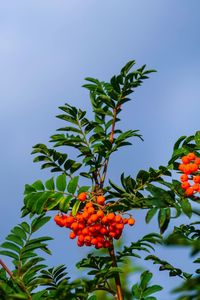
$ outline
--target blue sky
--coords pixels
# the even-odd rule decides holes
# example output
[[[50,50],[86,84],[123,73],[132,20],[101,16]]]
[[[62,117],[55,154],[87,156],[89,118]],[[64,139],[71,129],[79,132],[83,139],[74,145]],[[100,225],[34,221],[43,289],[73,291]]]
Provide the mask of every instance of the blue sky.
[[[166,164],[170,156],[173,144],[180,135],[190,135],[199,129],[199,102],[200,88],[199,81],[200,59],[200,21],[199,16],[200,4],[198,0],[189,1],[129,0],[122,1],[114,0],[34,1],[3,1],[0,5],[0,124],[1,146],[0,150],[1,164],[1,207],[2,213],[0,221],[1,241],[13,226],[20,221],[20,210],[22,203],[24,183],[30,183],[39,178],[44,179],[50,176],[47,172],[39,171],[39,165],[32,163],[31,149],[33,145],[39,142],[46,143],[61,123],[54,116],[59,113],[57,107],[67,102],[89,110],[88,92],[81,87],[86,76],[96,77],[102,80],[107,80],[114,74],[118,73],[120,69],[128,60],[135,59],[138,67],[146,62],[148,68],[158,69],[134,94],[132,102],[127,105],[122,114],[124,118],[123,123],[124,128],[140,129],[145,141],[143,143],[136,140],[133,146],[114,155],[109,174],[116,182],[122,172],[133,175],[141,168],[155,167]],[[46,230],[56,238],[51,245],[54,252],[49,264],[67,263],[73,276],[76,276],[74,264],[87,250],[77,249],[74,242],[68,242],[67,233],[55,227],[52,221]],[[135,212],[137,224],[134,228],[126,232],[126,239],[131,240],[153,230],[155,224],[146,226],[143,221],[143,213]],[[174,252],[162,250],[161,256],[176,263],[178,254],[185,263],[188,253],[179,249]],[[160,273],[158,283],[167,285],[167,291],[174,285],[174,280],[170,279],[167,274]],[[170,298],[167,292],[162,292],[159,299],[166,300]],[[147,268],[159,269],[148,264]],[[189,260],[186,266],[190,269]],[[178,266],[181,267],[181,259]]]

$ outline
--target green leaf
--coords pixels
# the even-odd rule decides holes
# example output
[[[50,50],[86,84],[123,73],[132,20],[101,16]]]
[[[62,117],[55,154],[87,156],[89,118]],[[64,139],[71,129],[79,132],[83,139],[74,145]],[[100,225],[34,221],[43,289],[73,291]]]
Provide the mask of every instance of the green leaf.
[[[183,198],[181,201],[181,206],[184,213],[190,218],[191,218],[192,214],[192,208],[190,203],[188,199],[187,198]]]
[[[59,191],[63,191],[64,193],[66,186],[66,175],[64,174],[62,174],[58,176],[56,180],[56,186]]]
[[[70,195],[65,197],[64,195],[60,200],[59,198],[59,210],[66,213],[68,210],[70,205],[70,201],[71,201],[73,197]]]
[[[0,250],[0,254],[2,254],[2,255],[10,257],[15,259],[16,260],[20,259],[17,257],[19,256],[14,253],[10,251]]]
[[[25,245],[24,244],[23,240],[17,236],[13,234],[11,234],[7,236],[6,239],[7,240],[11,241],[21,246]]]
[[[32,187],[36,189],[38,191],[42,190],[42,192],[45,188],[43,184],[40,180],[35,181],[32,185]]]
[[[197,131],[194,137],[195,142],[197,146],[200,146],[200,131]]]
[[[30,227],[28,223],[26,222],[22,222],[20,225],[23,229],[24,230],[29,234],[30,232]]]
[[[33,220],[31,224],[31,231],[32,233],[35,232],[47,223],[51,218],[52,217],[47,216],[43,217],[45,216],[39,216],[39,217]]]
[[[145,219],[147,224],[148,224],[157,212],[158,209],[156,208],[151,208],[153,209],[149,209],[146,215],[146,218]]]
[[[26,240],[26,234],[22,228],[18,226],[16,226],[10,231],[19,237],[24,240]]]
[[[166,218],[166,212],[164,208],[162,208],[159,210],[158,219],[158,220],[160,228],[162,228],[163,224],[164,225]]]
[[[9,242],[3,242],[5,243],[1,244],[1,247],[4,248],[9,249],[13,251],[18,253],[19,255],[20,251],[20,247],[16,246],[16,244]]]
[[[69,181],[67,188],[67,189],[70,194],[74,194],[77,188],[78,184],[79,176],[77,176],[73,178]]]
[[[72,216],[76,216],[77,213],[80,205],[81,203],[81,201],[77,200],[76,201],[74,205],[73,204],[72,212]]]
[[[141,275],[141,281],[140,285],[142,289],[142,290],[146,289],[147,286],[151,279],[152,279],[153,275],[152,273],[147,270],[148,271],[143,272]]]
[[[143,293],[143,297],[146,297],[152,294],[162,290],[163,288],[161,286],[157,285],[155,285],[148,287]]]
[[[55,190],[54,178],[53,177],[49,179],[45,182],[45,185],[48,190]]]

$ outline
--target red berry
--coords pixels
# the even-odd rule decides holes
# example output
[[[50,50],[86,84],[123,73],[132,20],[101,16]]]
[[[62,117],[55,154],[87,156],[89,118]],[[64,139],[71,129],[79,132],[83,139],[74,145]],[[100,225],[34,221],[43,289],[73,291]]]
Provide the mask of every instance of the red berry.
[[[102,196],[98,196],[97,199],[97,203],[100,205],[104,205],[105,201],[105,197],[101,195]]]
[[[184,164],[188,164],[190,162],[190,158],[189,160],[188,156],[183,156],[181,159],[183,163]]]
[[[190,187],[190,183],[187,181],[186,181],[182,183],[181,186],[182,188],[186,190],[187,189]]]
[[[181,175],[180,180],[183,182],[188,180],[188,176],[186,174],[182,174],[184,175]]]
[[[135,224],[135,219],[131,217],[128,219],[128,223],[131,227],[132,226]]]
[[[193,188],[191,187],[190,187],[185,191],[187,192],[185,192],[187,196],[192,196],[194,192]]]
[[[195,154],[191,152],[191,154],[190,152],[187,156],[190,161],[195,159],[196,158]]]
[[[83,192],[79,194],[77,198],[78,198],[78,200],[82,201],[82,202],[86,200],[87,198],[87,193],[85,192]]]

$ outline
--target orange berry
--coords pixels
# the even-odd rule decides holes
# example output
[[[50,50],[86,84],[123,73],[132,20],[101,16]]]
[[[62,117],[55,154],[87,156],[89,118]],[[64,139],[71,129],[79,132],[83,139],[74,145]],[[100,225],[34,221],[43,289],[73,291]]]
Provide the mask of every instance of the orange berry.
[[[190,158],[189,160],[188,156],[183,156],[181,159],[183,163],[184,164],[188,164],[190,162]]]
[[[95,210],[94,207],[90,206],[92,207],[89,207],[87,211],[89,213],[87,214],[91,214],[90,215],[94,213]]]
[[[77,200],[84,201],[85,201],[87,197],[87,193],[85,192],[83,192],[79,194],[77,198],[79,199]]]
[[[92,222],[96,222],[98,219],[98,218],[97,214],[93,214],[93,216],[92,214],[90,218]]]
[[[196,157],[194,153],[192,152],[188,154],[187,155],[187,156],[190,161],[195,159]]]
[[[110,221],[114,220],[115,218],[115,214],[114,213],[110,213],[107,215],[107,219]]]
[[[104,205],[105,201],[105,197],[101,195],[102,196],[98,196],[97,199],[97,203],[100,205]]]
[[[73,231],[69,233],[71,234],[69,235],[70,237],[70,239],[75,239],[76,237],[76,235]]]
[[[96,245],[98,242],[97,238],[92,238],[91,240],[91,244]]]
[[[192,164],[189,164],[191,172],[196,172],[198,169],[198,165],[194,163],[190,163]]]
[[[193,181],[196,183],[200,183],[200,175],[197,175],[193,177]]]
[[[179,164],[178,169],[183,172],[184,172],[185,168],[185,165],[183,164]]]
[[[97,216],[101,218],[105,217],[104,216],[104,214],[102,210],[98,210],[97,212]]]
[[[81,234],[81,235],[78,236],[78,241],[80,242],[84,242],[85,236]]]
[[[104,235],[108,233],[108,229],[107,231],[106,227],[102,227],[100,230],[100,232],[103,236]]]
[[[82,232],[83,235],[88,235],[89,233],[89,229],[87,227],[83,229]]]
[[[84,242],[91,242],[91,238],[88,234],[86,237],[85,235]]]
[[[101,221],[104,225],[105,224],[108,222],[108,217],[106,216],[104,216]]]
[[[200,158],[198,157],[197,157],[194,162],[195,164],[200,165]]]
[[[115,225],[116,228],[120,230],[122,230],[124,228],[124,224],[119,224],[119,223]]]
[[[85,208],[88,208],[93,206],[93,204],[90,200],[90,202],[87,202],[85,206]]]
[[[85,228],[85,224],[83,223],[78,223],[78,229],[82,230],[83,229]]]
[[[79,224],[77,222],[73,222],[71,225],[71,229],[75,231],[79,229]]]
[[[63,227],[66,225],[66,219],[67,219],[66,215],[63,215],[59,216],[61,215],[56,215],[54,218],[54,220],[58,226]]]
[[[114,231],[110,231],[109,234],[110,237],[114,238],[115,236],[115,232]]]
[[[192,196],[194,192],[193,188],[191,187],[190,187],[185,191],[187,192],[185,192],[187,196]]]
[[[128,223],[131,227],[132,226],[135,224],[135,219],[131,217],[128,219]]]
[[[82,215],[85,220],[87,220],[89,216],[90,215],[86,212],[82,212],[84,213]]]
[[[122,219],[121,215],[117,215],[116,217],[115,215],[115,222],[119,222],[118,223],[122,221]]]
[[[128,218],[123,218],[123,223],[126,224],[128,223]]]
[[[183,176],[182,174],[180,178],[181,182],[187,181],[188,180],[188,176],[185,174],[183,174]]]
[[[181,187],[186,190],[187,189],[190,187],[190,183],[187,181],[183,182],[182,181]]]
[[[194,183],[196,184],[192,185],[193,190],[195,191],[199,191],[200,185],[198,183]]]
[[[82,242],[78,240],[77,243],[78,246],[81,247],[85,244],[84,243],[82,240]]]
[[[191,166],[191,164],[186,164],[188,165],[184,165],[184,169],[183,172],[188,175],[192,173],[193,172]]]

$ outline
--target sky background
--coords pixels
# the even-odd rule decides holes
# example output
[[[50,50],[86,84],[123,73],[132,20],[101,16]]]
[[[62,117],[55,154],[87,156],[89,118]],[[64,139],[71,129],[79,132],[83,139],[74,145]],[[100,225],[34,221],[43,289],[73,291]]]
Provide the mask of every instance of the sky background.
[[[0,225],[0,242],[3,240],[13,226],[20,222],[20,209],[22,205],[24,183],[32,183],[37,179],[45,180],[52,175],[39,169],[39,164],[32,164],[31,147],[39,142],[47,143],[49,138],[62,123],[54,117],[59,113],[58,107],[66,102],[90,111],[88,93],[81,86],[87,76],[108,80],[113,74],[117,74],[126,62],[133,59],[137,60],[137,67],[147,63],[147,67],[158,70],[133,94],[133,101],[127,104],[122,114],[123,129],[140,129],[145,141],[135,140],[133,146],[115,154],[112,159],[109,174],[113,181],[118,181],[121,173],[134,176],[139,170],[166,164],[170,157],[174,142],[182,135],[190,135],[199,130],[200,60],[200,20],[199,15],[200,1],[172,0],[165,1],[157,0],[108,0],[93,0],[53,1],[49,0],[11,1],[0,2],[0,134],[1,138],[0,157],[1,212]],[[74,241],[68,241],[68,232],[55,226],[52,220],[43,231],[51,234],[56,239],[49,244],[54,253],[48,260],[49,266],[66,263],[73,278],[80,276],[74,265],[89,249],[77,248]],[[189,272],[191,268],[187,249],[168,249],[158,248],[160,258],[167,259],[177,267],[183,267]],[[136,226],[125,231],[125,241],[134,241],[155,229],[156,221],[147,226],[144,222],[144,213],[135,210]],[[167,300],[176,298],[169,295],[169,290],[179,283],[179,279],[169,278],[167,273],[157,273],[158,267],[143,262],[144,267],[155,272],[154,283],[166,285],[166,290],[157,294],[158,299]],[[190,221],[189,220],[182,219],[172,225]],[[138,276],[133,274],[133,282]]]

